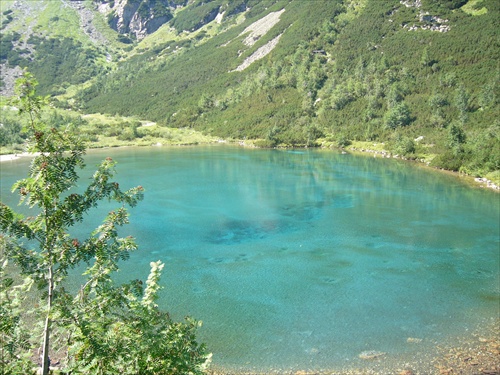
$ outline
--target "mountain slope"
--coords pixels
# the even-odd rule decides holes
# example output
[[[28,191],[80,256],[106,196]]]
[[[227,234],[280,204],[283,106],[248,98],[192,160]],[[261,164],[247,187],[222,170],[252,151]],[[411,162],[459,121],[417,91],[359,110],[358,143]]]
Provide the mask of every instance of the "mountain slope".
[[[479,175],[497,174],[500,169],[499,76],[499,2],[495,0],[307,0],[248,0],[176,1],[130,0],[110,1],[84,2],[85,10],[93,12],[92,26],[111,41],[106,48],[80,33],[66,41],[66,49],[52,41],[54,55],[43,49],[39,36],[31,37],[34,52],[22,63],[35,73],[40,81],[42,91],[57,96],[60,106],[91,112],[131,115],[155,121],[164,126],[191,127],[216,136],[243,139],[260,139],[256,144],[272,147],[282,145],[306,146],[320,144],[344,147],[353,142],[385,143],[385,150],[412,158],[424,158],[437,166]],[[161,3],[168,11],[168,22],[136,41],[129,28],[120,34],[110,29],[103,20],[107,19],[112,26],[117,13],[108,13],[128,1],[134,3],[134,10]],[[3,40],[15,38],[16,10],[4,31]],[[77,51],[75,61],[67,51],[65,59],[58,61],[57,56],[68,50]],[[67,74],[63,67],[69,61],[79,74]],[[98,13],[103,4],[108,6],[108,12]]]

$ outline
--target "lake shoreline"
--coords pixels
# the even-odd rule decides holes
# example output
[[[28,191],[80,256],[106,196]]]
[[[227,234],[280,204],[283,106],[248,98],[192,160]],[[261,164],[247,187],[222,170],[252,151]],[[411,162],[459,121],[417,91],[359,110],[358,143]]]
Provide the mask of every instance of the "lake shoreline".
[[[496,319],[492,324],[485,324],[482,330],[476,330],[466,338],[458,339],[459,343],[455,345],[437,346],[440,355],[406,361],[397,362],[394,358],[389,364],[387,355],[366,360],[366,366],[325,370],[273,369],[263,370],[242,370],[226,369],[222,366],[215,366],[206,370],[205,375],[457,375],[500,375],[500,319]],[[56,371],[61,371],[60,366],[51,368]],[[60,358],[56,354],[53,358]]]
[[[4,155],[0,155],[0,162],[4,162],[16,160],[21,158],[20,157],[18,154],[2,154]]]
[[[488,323],[465,338],[459,338],[454,345],[437,346],[438,355],[430,355],[426,358],[414,359],[410,361],[398,361],[394,359],[389,362],[389,356],[383,356],[365,360],[367,365],[354,368],[341,368],[333,370],[300,370],[296,369],[282,370],[277,369],[248,371],[249,370],[226,370],[222,367],[210,369],[206,375],[265,375],[269,374],[280,375],[400,375],[452,375],[456,374],[467,375],[500,375],[500,319],[496,319],[493,323]]]
[[[489,189],[500,193],[500,185],[496,185],[494,182],[483,177],[475,177],[457,172],[448,170],[431,167],[427,163],[417,160],[403,158],[385,151],[380,151],[365,149],[350,148],[346,150],[342,149],[334,149],[341,152],[358,155],[375,157],[396,159],[414,163],[417,165],[436,171],[443,173],[447,173],[460,178],[466,178],[470,180],[472,186]],[[109,149],[118,149],[138,147],[140,148],[149,147],[181,147],[205,145],[225,145],[238,146],[248,148],[260,148],[251,143],[247,143],[243,141],[232,141],[220,140],[216,142],[199,144],[159,145],[128,145],[108,147],[89,147],[87,151]],[[26,157],[32,157],[32,154],[25,152],[17,154],[0,154],[0,163],[4,162],[13,161]],[[318,149],[333,150],[332,148],[326,147],[318,147]]]
[[[483,177],[476,177],[455,171],[432,167],[425,160],[413,159],[405,158],[398,155],[394,155],[389,152],[385,151],[381,151],[366,149],[362,149],[350,148],[346,151],[342,149],[342,153],[343,152],[364,156],[370,156],[383,158],[392,159],[402,160],[406,162],[413,163],[421,167],[428,168],[431,170],[452,175],[461,178],[465,178],[469,180],[474,183],[473,186],[483,188],[487,188],[495,191],[500,192],[500,185],[495,184],[494,182]]]

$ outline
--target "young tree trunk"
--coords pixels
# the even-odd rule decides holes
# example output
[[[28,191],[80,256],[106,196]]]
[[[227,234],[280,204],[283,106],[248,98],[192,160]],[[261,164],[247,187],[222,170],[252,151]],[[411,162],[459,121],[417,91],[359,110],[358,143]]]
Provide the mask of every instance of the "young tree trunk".
[[[42,363],[42,375],[49,375],[49,364],[50,366],[49,353],[50,331],[51,321],[50,317],[53,297],[54,282],[53,277],[53,270],[50,266],[48,277],[48,289],[47,310],[47,314],[45,322],[45,326],[43,334],[43,340]]]

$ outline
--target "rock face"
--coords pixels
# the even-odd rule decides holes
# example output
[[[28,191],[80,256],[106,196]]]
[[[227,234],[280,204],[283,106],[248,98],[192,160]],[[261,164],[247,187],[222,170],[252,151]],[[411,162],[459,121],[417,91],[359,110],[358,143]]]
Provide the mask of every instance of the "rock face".
[[[242,43],[249,47],[253,46],[256,42],[279,22],[281,14],[286,10],[282,9],[281,11],[268,13],[268,15],[248,26],[240,35],[248,34]],[[254,62],[264,57],[274,49],[278,43],[282,35],[282,33],[261,47],[250,56],[239,66],[234,71],[241,71],[245,69]]]
[[[133,36],[138,39],[142,39],[147,35],[156,31],[160,26],[169,21],[172,17],[169,6],[168,0],[117,0],[113,1],[105,0],[99,0],[98,10],[108,15],[108,23],[112,28],[121,34],[127,34]]]

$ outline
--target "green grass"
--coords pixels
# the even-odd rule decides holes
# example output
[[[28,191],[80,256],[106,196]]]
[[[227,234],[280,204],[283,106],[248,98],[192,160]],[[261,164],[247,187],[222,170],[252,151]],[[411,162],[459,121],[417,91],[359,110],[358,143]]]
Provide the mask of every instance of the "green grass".
[[[185,128],[168,128],[146,120],[141,120],[136,117],[114,116],[99,114],[92,114],[82,115],[77,112],[54,108],[43,113],[41,118],[44,122],[53,124],[56,118],[62,119],[60,127],[65,128],[69,123],[77,124],[73,131],[80,133],[83,138],[87,140],[87,147],[94,148],[131,146],[156,146],[208,144],[218,142],[219,137],[209,136],[193,129]],[[0,154],[6,154],[19,153],[25,151],[25,144],[11,144],[0,147]],[[119,135],[131,124],[137,124],[137,137],[127,140],[119,139]],[[5,122],[19,119],[18,111],[8,110],[3,107],[1,121]],[[107,135],[112,129],[117,135]],[[5,100],[1,100],[0,104],[4,104]]]
[[[183,129],[162,127],[153,122],[141,120],[135,117],[112,116],[101,114],[89,114],[82,117],[89,123],[81,128],[82,134],[90,134],[97,128],[101,129],[96,138],[91,137],[87,144],[91,148],[113,147],[126,146],[142,146],[165,145],[187,145],[213,143],[217,141],[217,138],[205,135],[198,131],[191,129]],[[121,140],[116,136],[109,136],[103,135],[101,130],[105,131],[108,128],[115,126],[123,128],[124,124],[129,123],[140,123],[141,125],[137,127],[137,132],[139,136],[130,140]]]
[[[150,136],[146,136],[129,141],[121,140],[116,137],[99,136],[98,141],[87,141],[88,148],[122,147],[125,146],[176,146],[189,145],[208,144],[217,142],[218,139],[214,137],[210,137],[191,129],[187,129],[163,128],[166,130],[164,137]]]
[[[141,136],[131,140],[121,140],[116,136],[107,136],[101,135],[95,140],[89,140],[87,144],[89,148],[118,147],[125,146],[170,146],[206,144],[217,142],[217,138],[208,136],[192,129],[181,129],[162,127],[155,126],[141,127],[138,130]]]
[[[178,41],[183,38],[174,31],[168,24],[164,24],[154,33],[147,36],[142,40],[138,43],[134,51],[135,53],[138,50],[149,50],[170,41]]]
[[[52,1],[46,1],[45,4],[47,5],[43,12],[40,13],[38,17],[38,29],[44,34],[54,34],[75,39],[83,43],[88,42],[88,39],[81,30],[80,25],[80,18],[73,8],[68,7],[66,4]]]
[[[31,13],[27,14],[20,13],[19,11],[13,11],[14,19],[9,26],[7,31],[16,31],[22,34],[26,29],[26,25],[30,25],[33,27],[32,31],[44,35],[69,37],[84,43],[89,43],[88,39],[80,28],[80,22],[79,17],[75,10],[62,2],[46,0],[38,0],[35,2],[29,2],[33,7]],[[13,7],[14,1],[2,1],[2,12]]]
[[[469,0],[469,2],[461,7],[462,10],[466,13],[474,16],[478,16],[486,14],[489,10],[485,7],[480,7],[482,4],[483,0]]]

